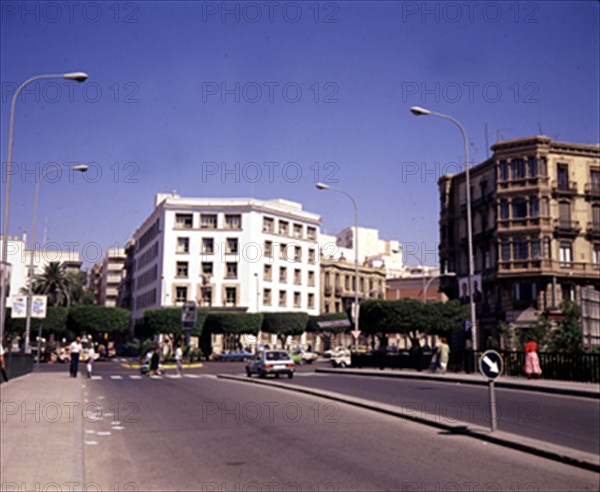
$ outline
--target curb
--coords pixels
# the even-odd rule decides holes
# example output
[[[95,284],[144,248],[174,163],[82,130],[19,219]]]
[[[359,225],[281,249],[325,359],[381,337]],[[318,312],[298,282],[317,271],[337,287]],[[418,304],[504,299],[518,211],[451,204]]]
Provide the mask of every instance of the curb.
[[[378,377],[397,378],[419,380],[427,380],[439,382],[445,382],[487,386],[489,382],[483,379],[478,380],[463,378],[456,376],[438,376],[425,374],[396,373],[383,371],[379,372],[371,371],[369,372],[350,369],[325,369],[317,368],[314,372],[321,373],[326,373],[350,375],[368,377]],[[499,380],[495,380],[495,384],[496,388],[521,390],[526,390],[535,392],[556,394],[596,399],[600,399],[600,391],[596,390],[587,390],[568,388],[537,386]]]
[[[343,394],[302,387],[232,375],[218,374],[217,378],[251,384],[255,384],[273,387],[279,389],[316,396],[370,410],[438,428],[454,434],[458,434],[482,440],[581,468],[591,471],[600,472],[600,456],[555,445],[538,440],[520,437],[503,431],[497,431],[493,434],[487,429],[481,426],[457,422],[453,424],[442,422],[439,416],[431,414],[416,415],[402,411],[399,407],[381,403],[377,403]]]
[[[122,363],[121,362],[120,367],[126,369],[139,369],[141,364],[136,363],[132,364]],[[200,368],[204,367],[202,363],[194,363],[192,364],[184,364],[182,369],[189,369]],[[175,369],[177,364],[164,364],[161,366],[165,369]]]

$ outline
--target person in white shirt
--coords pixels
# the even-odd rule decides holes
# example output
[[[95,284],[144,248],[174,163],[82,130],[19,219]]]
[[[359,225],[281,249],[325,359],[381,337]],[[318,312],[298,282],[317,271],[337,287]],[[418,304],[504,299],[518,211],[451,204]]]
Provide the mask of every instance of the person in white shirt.
[[[182,374],[182,370],[183,352],[181,346],[182,345],[178,345],[175,352],[175,357],[177,369],[177,374],[180,375]]]
[[[89,350],[88,349],[87,370],[87,378],[91,378],[93,374],[93,366],[95,359],[95,355],[96,355],[93,344],[91,344]]]
[[[78,367],[80,355],[82,350],[82,346],[80,337],[77,337],[75,341],[70,344],[70,373],[71,377],[77,377]]]
[[[5,353],[4,349],[1,343],[0,344],[0,363],[2,375],[4,382],[8,382],[8,379],[6,371],[4,355]]]

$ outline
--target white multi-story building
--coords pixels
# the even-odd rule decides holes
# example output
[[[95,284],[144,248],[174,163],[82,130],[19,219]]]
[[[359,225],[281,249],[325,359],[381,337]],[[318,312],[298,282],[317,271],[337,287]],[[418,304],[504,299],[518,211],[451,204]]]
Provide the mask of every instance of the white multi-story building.
[[[97,276],[97,284],[95,294],[97,304],[108,307],[116,307],[119,294],[119,286],[125,273],[124,266],[126,257],[124,248],[110,248],[105,255],[103,259],[94,266],[94,272]]]
[[[157,194],[154,210],[134,234],[135,248],[135,275],[132,284],[132,312],[134,321],[141,321],[145,309],[181,305],[186,301],[194,300],[200,307],[209,307],[213,310],[232,310],[252,312],[283,311],[302,311],[314,315],[319,314],[319,247],[320,215],[303,211],[300,204],[281,199],[267,200],[232,198],[182,198],[175,194]]]
[[[9,237],[7,243],[7,261],[10,267],[10,279],[8,291],[7,307],[12,307],[12,296],[22,295],[24,289],[28,288],[28,271],[32,256],[33,254],[33,270],[34,276],[42,274],[46,266],[52,262],[58,262],[63,264],[67,271],[75,272],[79,271],[82,263],[78,252],[72,250],[68,251],[54,249],[53,246],[59,244],[55,243],[50,243],[46,245],[39,246],[35,252],[27,248],[27,235],[23,234],[21,238],[17,237]],[[0,237],[0,250],[2,247],[3,239]]]

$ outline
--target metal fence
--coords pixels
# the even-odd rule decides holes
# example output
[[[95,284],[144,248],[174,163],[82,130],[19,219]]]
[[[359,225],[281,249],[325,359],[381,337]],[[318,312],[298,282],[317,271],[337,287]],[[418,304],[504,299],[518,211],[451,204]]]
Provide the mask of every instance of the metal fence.
[[[9,379],[12,379],[23,375],[32,372],[33,368],[33,356],[30,354],[14,353],[8,352],[4,354],[7,375]]]
[[[600,354],[594,353],[538,353],[542,372],[541,379],[548,379],[583,382],[600,383]],[[427,370],[431,362],[432,353],[428,351],[415,352],[403,351],[394,354],[377,352],[370,353],[352,353],[352,366],[359,368],[377,368],[410,369],[420,371]],[[471,351],[455,351],[450,354],[449,371],[472,373],[478,371],[477,362],[483,352],[478,350],[475,354]],[[513,376],[525,376],[525,352],[519,352],[497,351],[502,355],[504,363],[504,375]]]

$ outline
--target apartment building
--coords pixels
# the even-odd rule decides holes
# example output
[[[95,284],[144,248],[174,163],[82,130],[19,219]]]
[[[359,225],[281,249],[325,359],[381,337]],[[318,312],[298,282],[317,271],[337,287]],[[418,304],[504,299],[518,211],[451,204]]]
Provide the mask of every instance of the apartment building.
[[[302,311],[317,315],[320,311],[319,298],[320,286],[318,256],[320,216],[303,210],[301,204],[281,199],[267,200],[235,198],[183,198],[176,194],[157,194],[154,210],[133,235],[135,272],[131,290],[133,319],[138,322],[142,320],[144,310],[168,306],[178,306],[190,300],[210,309],[254,312],[271,311]]]
[[[95,292],[96,304],[109,307],[116,307],[118,303],[119,293],[119,287],[125,274],[124,267],[126,256],[124,248],[110,248],[106,253],[101,261],[96,264],[93,271],[97,278],[95,286],[96,288]]]
[[[578,301],[584,288],[600,289],[600,146],[558,142],[544,136],[533,136],[499,142],[492,146],[493,154],[488,160],[471,168],[470,173],[475,279],[478,283],[477,314],[482,344],[493,334],[501,321],[523,328],[532,323],[540,312],[558,306],[563,299]],[[442,271],[456,273],[456,277],[442,277],[440,288],[451,298],[460,298],[459,287],[468,274],[465,172],[441,177],[438,184],[441,202],[440,231],[440,265]]]

